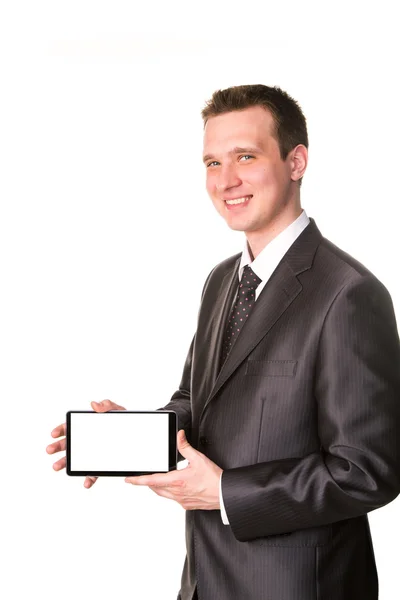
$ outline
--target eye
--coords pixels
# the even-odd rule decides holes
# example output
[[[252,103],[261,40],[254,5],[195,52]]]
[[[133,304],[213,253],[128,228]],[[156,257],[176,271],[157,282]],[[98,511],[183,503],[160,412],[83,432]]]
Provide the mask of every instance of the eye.
[[[212,161],[206,165],[207,168],[213,165],[214,164],[219,164],[218,161]],[[252,155],[242,155],[238,158],[256,158]]]

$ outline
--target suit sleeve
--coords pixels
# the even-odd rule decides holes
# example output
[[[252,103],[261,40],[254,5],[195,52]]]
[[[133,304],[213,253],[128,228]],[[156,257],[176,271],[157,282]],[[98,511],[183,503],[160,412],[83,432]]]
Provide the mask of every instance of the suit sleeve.
[[[169,403],[165,406],[155,410],[171,410],[177,413],[178,431],[184,428],[186,437],[191,444],[191,425],[192,421],[191,414],[191,370],[193,350],[196,335],[194,335],[186,358],[180,384],[178,390],[173,394]],[[185,460],[183,456],[178,451],[178,461]]]
[[[326,315],[320,336],[315,374],[314,393],[318,408],[318,430],[321,446],[308,455],[224,470],[222,476],[222,490],[226,512],[234,535],[240,542],[322,525],[365,514],[390,502],[400,493],[400,358],[399,338],[391,299],[385,287],[373,275],[367,275],[345,285],[333,301]]]
[[[178,390],[173,394],[168,404],[165,406],[155,410],[171,410],[177,413],[178,427],[178,431],[183,428],[187,439],[191,444],[191,428],[192,424],[191,403],[191,378],[193,354],[196,337],[196,333],[193,337],[185,362],[181,379]],[[214,269],[209,274],[203,287],[201,299],[203,298],[206,287]],[[178,461],[185,460],[183,456],[178,451]]]

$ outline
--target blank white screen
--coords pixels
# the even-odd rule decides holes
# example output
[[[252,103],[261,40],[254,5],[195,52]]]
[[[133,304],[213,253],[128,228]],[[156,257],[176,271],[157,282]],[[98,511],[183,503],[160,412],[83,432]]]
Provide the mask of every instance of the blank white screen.
[[[168,471],[169,461],[169,413],[134,413],[121,412],[119,413],[72,413],[70,423],[71,463],[71,470],[88,472],[95,471],[148,471],[163,472]]]

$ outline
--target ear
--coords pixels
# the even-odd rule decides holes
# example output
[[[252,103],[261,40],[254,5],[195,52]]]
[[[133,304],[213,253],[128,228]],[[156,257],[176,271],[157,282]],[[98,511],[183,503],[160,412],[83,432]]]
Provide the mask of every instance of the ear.
[[[290,156],[291,176],[292,181],[298,181],[303,176],[307,166],[308,160],[308,150],[303,144],[299,144],[290,152]]]

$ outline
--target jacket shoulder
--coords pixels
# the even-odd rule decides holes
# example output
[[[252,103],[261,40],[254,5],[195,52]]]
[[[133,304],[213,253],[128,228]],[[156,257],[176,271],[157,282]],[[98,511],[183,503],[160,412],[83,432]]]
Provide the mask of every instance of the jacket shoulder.
[[[241,252],[240,252],[225,259],[216,265],[210,272],[204,284],[203,288],[202,297],[203,297],[206,290],[210,285],[216,285],[220,283],[223,279],[227,273],[232,272],[235,267],[239,262],[241,256]]]
[[[242,253],[240,252],[236,254],[229,257],[225,259],[219,263],[212,269],[211,273],[213,273],[224,276],[225,274],[233,269],[236,263],[240,258]]]
[[[324,271],[325,284],[329,281],[333,288],[337,289],[349,285],[362,285],[368,282],[368,287],[381,292],[385,295],[390,295],[384,284],[362,263],[326,238],[322,237],[316,253],[314,264],[321,272]]]
[[[323,254],[324,258],[338,267],[340,266],[344,269],[353,274],[354,277],[368,275],[373,275],[369,269],[362,263],[326,238],[322,237],[319,248],[319,251]]]

